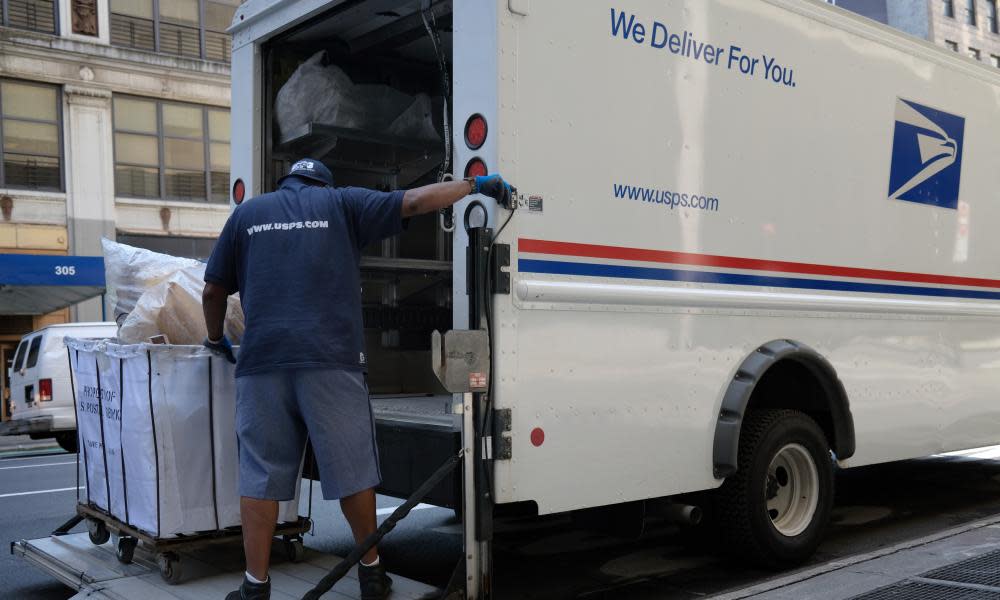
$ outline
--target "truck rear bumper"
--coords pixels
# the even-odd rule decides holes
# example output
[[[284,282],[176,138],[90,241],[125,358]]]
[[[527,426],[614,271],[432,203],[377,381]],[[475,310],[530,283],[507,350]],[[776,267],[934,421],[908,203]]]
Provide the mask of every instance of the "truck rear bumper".
[[[0,435],[14,435],[35,434],[56,431],[54,418],[51,414],[43,416],[6,421],[0,424]]]

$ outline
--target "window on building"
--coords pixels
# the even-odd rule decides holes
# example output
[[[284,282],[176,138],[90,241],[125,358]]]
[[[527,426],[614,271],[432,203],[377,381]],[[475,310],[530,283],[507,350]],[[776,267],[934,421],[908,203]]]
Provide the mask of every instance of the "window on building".
[[[992,66],[996,68],[1000,68],[1000,55],[991,55],[990,59]]]
[[[236,6],[241,2],[237,0],[205,0],[204,4],[205,58],[211,60],[229,62],[232,48],[230,35],[226,32],[232,21]]]
[[[1000,21],[998,21],[998,11],[997,0],[987,0],[987,16],[989,31],[995,34],[1000,32]]]
[[[957,53],[959,51],[959,47],[957,43],[957,42],[946,40],[944,43],[947,48],[952,51]]]
[[[231,45],[230,37],[225,31],[229,26],[240,0],[110,0],[111,14],[111,44],[182,56],[225,62],[230,61]]]
[[[8,80],[1,80],[0,88],[0,160],[0,184],[5,187],[50,190],[60,190],[62,186],[61,119],[58,88],[54,86]]]
[[[942,0],[943,8],[943,13],[945,17],[954,18],[955,14],[954,0]]]
[[[210,200],[214,202],[225,203],[229,202],[230,158],[230,116],[228,111],[214,110],[208,110],[209,152],[210,180]]]
[[[974,26],[977,24],[977,17],[976,0],[966,0],[965,16],[965,20],[966,24]]]
[[[216,237],[203,238],[179,236],[161,236],[120,232],[115,236],[118,242],[132,246],[180,257],[192,258],[206,261],[210,256],[217,240]]]
[[[54,34],[56,33],[56,0],[4,0],[0,5],[1,16],[0,21],[3,25],[13,27]]]
[[[978,49],[970,47],[968,50],[969,57],[980,62],[981,58],[981,51]]]
[[[114,98],[115,155],[115,175],[116,195],[126,197],[223,202],[228,202],[229,168],[229,111],[189,104],[172,103],[118,96]]]

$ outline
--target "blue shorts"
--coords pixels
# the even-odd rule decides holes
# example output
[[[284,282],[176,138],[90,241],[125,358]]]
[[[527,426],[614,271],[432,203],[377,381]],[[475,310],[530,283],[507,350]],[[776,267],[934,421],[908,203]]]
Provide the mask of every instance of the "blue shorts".
[[[313,446],[325,499],[339,499],[376,486],[381,482],[372,410],[363,373],[336,369],[307,368],[303,369],[281,369],[264,373],[241,376],[236,379],[236,423],[239,446],[239,493],[245,497],[282,501],[294,499],[307,436]]]

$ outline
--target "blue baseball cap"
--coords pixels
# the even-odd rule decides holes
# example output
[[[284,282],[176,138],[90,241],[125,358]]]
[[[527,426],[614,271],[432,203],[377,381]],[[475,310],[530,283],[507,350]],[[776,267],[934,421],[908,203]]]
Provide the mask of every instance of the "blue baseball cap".
[[[296,176],[306,178],[332,187],[334,183],[333,177],[331,172],[321,161],[310,158],[302,158],[293,164],[288,174],[278,180],[279,186],[287,177]]]

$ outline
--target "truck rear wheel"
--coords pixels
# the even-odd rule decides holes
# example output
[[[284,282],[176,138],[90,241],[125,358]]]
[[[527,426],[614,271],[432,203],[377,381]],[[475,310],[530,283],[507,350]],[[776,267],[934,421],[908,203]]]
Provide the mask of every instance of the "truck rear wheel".
[[[717,493],[717,510],[723,547],[760,566],[778,568],[800,564],[812,555],[822,538],[832,509],[834,481],[828,441],[816,422],[804,413],[792,410],[765,409],[750,412],[744,420],[740,437],[737,472],[726,480]]]

